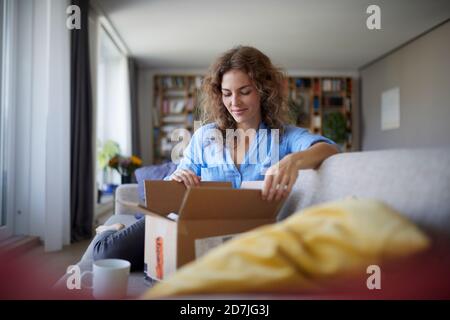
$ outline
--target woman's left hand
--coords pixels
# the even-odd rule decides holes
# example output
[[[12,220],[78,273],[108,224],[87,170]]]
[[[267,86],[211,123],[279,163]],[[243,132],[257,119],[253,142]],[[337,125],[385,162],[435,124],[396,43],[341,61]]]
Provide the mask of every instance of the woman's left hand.
[[[263,189],[262,193],[263,199],[271,200],[275,197],[276,201],[286,196],[290,193],[299,173],[299,170],[308,169],[317,169],[324,160],[340,151],[335,145],[329,144],[325,142],[319,142],[305,150],[290,154],[286,156],[280,161],[268,169],[265,176]]]
[[[263,199],[270,201],[275,198],[277,201],[281,199],[288,196],[291,191],[293,186],[297,179],[298,175],[299,168],[296,160],[292,153],[286,156],[280,161],[268,169],[265,175],[264,184],[262,195]]]

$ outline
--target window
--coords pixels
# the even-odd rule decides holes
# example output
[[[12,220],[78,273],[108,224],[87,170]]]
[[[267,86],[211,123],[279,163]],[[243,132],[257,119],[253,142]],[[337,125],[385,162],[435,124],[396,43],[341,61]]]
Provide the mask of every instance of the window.
[[[98,37],[98,45],[97,86],[96,102],[97,108],[96,126],[97,148],[99,152],[108,141],[116,142],[120,148],[120,153],[124,155],[131,155],[131,121],[129,95],[129,86],[127,57],[116,45],[106,30],[100,25]],[[97,166],[97,186],[103,190],[106,183],[120,184],[120,176],[114,172],[105,175],[105,171],[101,168]]]

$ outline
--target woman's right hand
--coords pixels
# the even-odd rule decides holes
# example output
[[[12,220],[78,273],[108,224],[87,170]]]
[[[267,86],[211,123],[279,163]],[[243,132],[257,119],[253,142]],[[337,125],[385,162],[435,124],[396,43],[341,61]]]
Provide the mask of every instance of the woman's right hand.
[[[201,178],[194,173],[193,171],[185,169],[179,169],[181,170],[176,170],[171,176],[171,180],[184,183],[186,187],[197,186],[199,186]]]

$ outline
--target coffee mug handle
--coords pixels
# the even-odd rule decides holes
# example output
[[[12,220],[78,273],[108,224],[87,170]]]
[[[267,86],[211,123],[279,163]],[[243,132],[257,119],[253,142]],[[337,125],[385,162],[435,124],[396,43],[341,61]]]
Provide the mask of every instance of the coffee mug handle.
[[[83,285],[84,288],[93,289],[92,281],[93,273],[92,271],[86,271],[82,272],[82,273],[80,277],[81,277],[81,283],[83,283],[83,277],[86,275],[91,275],[91,285]]]

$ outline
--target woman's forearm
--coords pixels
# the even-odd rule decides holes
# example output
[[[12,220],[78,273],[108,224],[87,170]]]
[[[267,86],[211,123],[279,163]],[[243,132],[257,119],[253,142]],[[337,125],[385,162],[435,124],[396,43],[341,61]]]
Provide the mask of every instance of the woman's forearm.
[[[329,144],[324,142],[320,142],[315,144],[311,147],[306,150],[294,153],[290,155],[296,166],[298,170],[307,169],[314,169],[318,168],[323,161],[329,157],[339,152],[338,148],[334,145]]]

